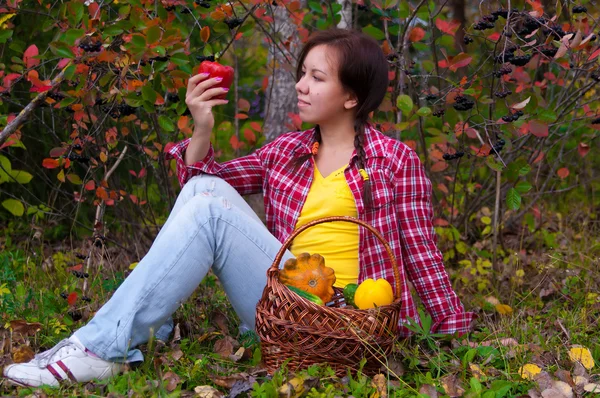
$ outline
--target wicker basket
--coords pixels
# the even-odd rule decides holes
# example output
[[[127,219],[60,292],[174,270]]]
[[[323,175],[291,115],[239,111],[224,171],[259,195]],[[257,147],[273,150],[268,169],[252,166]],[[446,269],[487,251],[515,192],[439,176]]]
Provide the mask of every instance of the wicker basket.
[[[273,373],[288,359],[287,368],[292,371],[306,368],[314,364],[324,363],[332,367],[338,376],[346,376],[348,369],[354,374],[359,368],[360,362],[364,357],[367,361],[362,371],[370,375],[378,372],[390,352],[397,337],[397,330],[401,305],[400,298],[401,291],[399,270],[391,248],[378,231],[368,224],[352,217],[337,216],[323,218],[309,223],[299,228],[284,242],[267,274],[267,284],[257,305],[256,320],[256,330],[261,342],[262,360],[268,371]],[[297,295],[279,281],[279,265],[284,254],[295,237],[305,230],[315,225],[334,221],[343,221],[355,223],[366,228],[376,236],[385,247],[393,265],[395,285],[395,300],[391,305],[365,310],[360,310],[345,306],[341,289],[335,288],[335,295],[331,302],[324,306],[317,305]]]

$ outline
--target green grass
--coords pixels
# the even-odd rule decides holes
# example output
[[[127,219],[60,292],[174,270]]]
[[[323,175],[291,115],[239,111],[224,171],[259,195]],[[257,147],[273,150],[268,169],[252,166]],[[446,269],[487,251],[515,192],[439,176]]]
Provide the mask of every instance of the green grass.
[[[425,330],[416,330],[415,337],[398,342],[382,378],[389,397],[413,397],[430,395],[496,398],[526,395],[530,389],[542,390],[549,387],[541,380],[525,380],[519,374],[519,368],[526,363],[537,364],[546,372],[551,383],[581,374],[581,368],[569,359],[568,351],[574,344],[589,348],[596,362],[600,361],[600,300],[598,285],[600,278],[592,239],[581,240],[573,240],[565,247],[544,252],[533,252],[519,262],[509,255],[504,256],[505,270],[502,276],[473,274],[467,279],[460,267],[449,270],[457,290],[467,308],[478,313],[477,329],[469,335],[458,338],[432,336]],[[49,397],[78,396],[194,396],[194,388],[207,385],[226,395],[261,397],[297,396],[320,397],[352,396],[372,398],[377,391],[377,381],[360,373],[339,379],[328,366],[318,366],[293,374],[283,368],[269,376],[260,365],[260,345],[246,340],[247,352],[243,359],[236,361],[218,354],[220,341],[229,335],[235,351],[241,340],[237,330],[238,321],[215,277],[209,274],[189,300],[174,314],[180,339],[164,343],[153,340],[141,348],[147,358],[141,365],[107,381],[42,390]],[[36,352],[50,347],[81,326],[118,286],[128,272],[128,264],[108,264],[90,274],[89,304],[80,300],[71,308],[61,293],[77,292],[81,299],[81,279],[74,277],[69,268],[81,262],[71,253],[55,250],[48,256],[41,256],[43,248],[29,243],[20,249],[9,238],[4,240],[5,249],[0,253],[0,338],[3,356],[0,366],[13,362],[11,356],[23,345],[30,345]],[[11,322],[41,323],[41,330],[26,336],[11,332]],[[4,383],[0,387],[0,395],[26,396],[34,393],[33,389],[15,388]],[[582,375],[590,382],[599,381],[600,373],[597,366]],[[513,313],[501,314],[490,297],[510,307]],[[583,386],[575,386],[575,397],[583,394]],[[483,279],[490,280],[489,284],[478,284]]]

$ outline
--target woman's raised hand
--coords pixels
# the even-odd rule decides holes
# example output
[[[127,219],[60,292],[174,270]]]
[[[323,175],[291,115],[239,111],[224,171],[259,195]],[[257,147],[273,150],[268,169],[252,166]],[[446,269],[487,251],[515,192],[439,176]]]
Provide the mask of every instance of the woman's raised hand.
[[[211,78],[206,74],[198,74],[191,77],[188,82],[185,102],[190,111],[195,124],[194,135],[198,134],[210,136],[214,125],[214,117],[212,113],[212,106],[228,104],[228,100],[220,99],[215,98],[228,92],[228,89],[220,87],[214,87],[220,82],[219,77]]]

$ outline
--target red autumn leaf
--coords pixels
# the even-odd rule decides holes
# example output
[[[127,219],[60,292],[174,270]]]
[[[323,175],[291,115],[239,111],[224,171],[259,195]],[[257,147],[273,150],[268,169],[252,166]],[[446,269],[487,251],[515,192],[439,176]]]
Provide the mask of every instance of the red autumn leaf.
[[[587,60],[587,62],[591,61],[598,57],[600,54],[600,47],[593,52]]]
[[[138,199],[136,195],[130,194],[129,197],[130,199],[134,204],[138,204]]]
[[[145,167],[141,169],[138,174],[138,178],[142,178],[146,176],[147,171]]]
[[[286,123],[286,127],[287,127],[294,130],[300,130],[301,128],[302,122],[298,114],[295,114],[290,112],[289,111],[288,116],[290,119],[291,123]]]
[[[263,131],[262,130],[262,126],[257,122],[250,122],[250,127],[256,131],[259,132]]]
[[[417,42],[422,40],[425,36],[425,30],[419,27],[414,27],[410,32],[409,36],[409,40],[412,42]]]
[[[502,35],[498,32],[495,32],[493,33],[487,37],[490,40],[494,42],[498,41],[498,40],[501,36]]]
[[[52,86],[39,86],[37,87],[31,87],[29,91],[32,92],[36,92],[41,93],[39,92],[44,92],[48,91],[52,89]]]
[[[30,69],[40,64],[40,60],[35,58],[32,58],[39,55],[39,53],[38,49],[36,45],[30,45],[25,51],[23,54],[23,61],[26,66],[27,69]]]
[[[129,170],[129,172],[132,176],[137,177],[137,173],[133,170]]]
[[[444,170],[448,167],[448,163],[443,161],[439,161],[441,162],[437,162],[432,165],[431,170],[433,172],[440,172]]]
[[[96,190],[96,196],[101,199],[105,201],[109,200],[108,199],[108,195],[106,191],[103,187],[98,187]]]
[[[585,143],[579,143],[578,146],[578,152],[581,157],[585,157],[589,151],[590,149],[589,145]]]
[[[569,168],[564,167],[557,170],[557,174],[561,179],[565,179],[570,173],[568,169]]]
[[[83,264],[81,263],[74,266],[66,268],[67,272],[72,272],[74,271],[81,272],[83,268]]]
[[[450,225],[448,221],[441,218],[438,218],[434,220],[433,225],[435,226],[442,227]]]
[[[85,187],[86,190],[90,191],[95,190],[95,181],[93,180],[91,180],[87,182],[84,187]]]
[[[468,65],[472,61],[472,57],[469,55],[465,53],[460,53],[451,59],[449,66],[449,69],[454,72],[458,70],[460,68]]]
[[[244,143],[240,141],[237,137],[238,136],[233,135],[230,140],[230,143],[231,147],[235,150],[237,150],[243,147]]]
[[[240,97],[237,104],[240,111],[247,112],[249,111],[251,105],[250,102],[245,99],[241,98]]]
[[[74,305],[77,300],[77,298],[78,296],[76,292],[73,292],[68,295],[67,301],[70,306]]]
[[[56,147],[56,148],[51,149],[49,153],[51,157],[56,158],[61,156],[66,152],[66,148],[60,147]]]
[[[251,129],[244,129],[243,134],[245,139],[247,140],[250,145],[253,145],[256,141],[256,137],[254,133]]]
[[[200,34],[201,40],[205,43],[207,43],[210,37],[210,30],[209,26],[205,26],[201,29]]]
[[[53,169],[59,167],[59,163],[57,159],[47,158],[43,160],[42,165],[45,168],[49,169]]]
[[[238,119],[247,119],[248,117],[248,115],[241,113],[239,113],[235,115],[235,118]]]
[[[533,120],[529,121],[528,126],[529,132],[531,132],[534,136],[539,137],[547,137],[548,135],[548,127],[547,123],[542,122],[538,120]]]
[[[435,24],[438,29],[444,33],[454,36],[457,30],[460,25],[460,22],[455,20],[451,21],[447,21],[440,19],[442,18],[438,18],[435,20]]]

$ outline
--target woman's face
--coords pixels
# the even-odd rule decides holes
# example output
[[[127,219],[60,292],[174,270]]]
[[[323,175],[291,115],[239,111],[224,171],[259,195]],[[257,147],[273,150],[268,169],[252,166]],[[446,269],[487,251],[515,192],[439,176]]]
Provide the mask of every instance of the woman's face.
[[[319,45],[310,50],[305,58],[302,68],[301,78],[296,85],[298,100],[299,115],[302,121],[321,125],[339,120],[340,117],[353,117],[353,109],[356,105],[355,98],[345,91],[338,77],[338,61],[334,50],[324,45]]]

